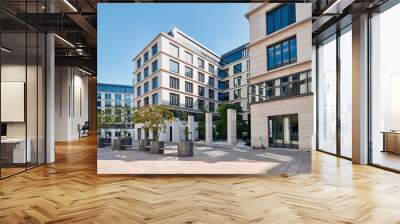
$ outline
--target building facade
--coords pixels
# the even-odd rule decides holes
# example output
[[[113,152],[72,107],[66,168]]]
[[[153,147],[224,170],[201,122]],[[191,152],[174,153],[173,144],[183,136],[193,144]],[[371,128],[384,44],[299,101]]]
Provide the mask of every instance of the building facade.
[[[249,65],[246,44],[225,54],[221,57],[188,35],[174,27],[170,32],[158,34],[133,60],[135,67],[134,75],[135,79],[134,87],[135,91],[135,107],[150,105],[168,105],[174,113],[176,118],[166,130],[160,134],[160,139],[166,141],[179,141],[184,139],[184,131],[187,126],[187,115],[193,115],[195,120],[194,135],[195,139],[199,138],[197,127],[200,116],[205,110],[216,114],[219,106],[222,102],[240,103],[244,111],[247,111],[247,80]],[[135,129],[139,133],[137,138],[146,135],[152,139],[152,133],[144,133],[139,123]]]
[[[98,136],[109,137],[135,137],[133,118],[132,118],[134,103],[134,90],[132,86],[128,85],[119,85],[115,84],[97,83],[97,106],[98,122],[100,125],[98,132]]]
[[[313,93],[311,73],[312,63],[312,37],[311,4],[251,3],[246,17],[248,18],[250,31],[249,56],[250,60],[249,97],[251,120],[251,140],[252,146],[260,147],[262,145],[270,147],[287,148],[297,148],[301,150],[311,150],[314,124],[313,119]]]

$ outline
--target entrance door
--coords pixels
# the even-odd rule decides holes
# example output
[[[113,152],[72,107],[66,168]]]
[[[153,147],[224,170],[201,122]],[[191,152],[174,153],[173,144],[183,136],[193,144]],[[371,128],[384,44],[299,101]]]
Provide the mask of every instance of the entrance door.
[[[286,115],[272,116],[268,117],[269,143],[269,147],[286,148],[298,148],[298,114],[293,114],[291,115]]]

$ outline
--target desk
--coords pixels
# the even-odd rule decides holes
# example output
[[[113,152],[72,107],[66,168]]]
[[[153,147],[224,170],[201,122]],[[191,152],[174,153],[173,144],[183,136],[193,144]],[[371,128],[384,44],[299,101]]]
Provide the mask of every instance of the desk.
[[[383,134],[383,152],[390,152],[398,154],[400,154],[400,131],[394,132],[388,131],[390,132],[382,132]]]
[[[6,163],[20,164],[21,163],[31,162],[31,139],[27,138],[27,143],[28,143],[26,148],[27,150],[25,152],[25,138],[8,138],[4,139],[1,139],[1,159],[4,159]]]

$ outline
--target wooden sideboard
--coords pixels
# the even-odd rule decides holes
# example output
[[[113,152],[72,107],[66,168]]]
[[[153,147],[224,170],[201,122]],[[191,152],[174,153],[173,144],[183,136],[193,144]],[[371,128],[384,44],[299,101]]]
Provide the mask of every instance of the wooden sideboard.
[[[383,134],[383,152],[390,152],[398,154],[400,154],[400,131],[395,131],[397,132],[388,131],[390,132],[382,132]]]

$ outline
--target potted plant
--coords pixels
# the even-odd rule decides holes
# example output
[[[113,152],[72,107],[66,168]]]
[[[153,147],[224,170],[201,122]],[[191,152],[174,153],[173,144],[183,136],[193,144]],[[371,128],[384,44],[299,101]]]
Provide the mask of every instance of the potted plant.
[[[151,120],[152,119],[151,116],[152,116],[150,106],[146,106],[144,107],[140,107],[136,109],[134,113],[133,118],[135,124],[140,124],[144,125],[142,127],[146,134],[147,133],[150,131],[152,123]],[[145,135],[145,139],[140,139],[139,142],[139,150],[143,151],[147,150],[147,148],[145,148],[150,146],[150,140],[149,140],[147,135]]]
[[[174,117],[173,113],[169,110],[169,108],[163,105],[156,105],[149,107],[150,118],[150,125],[154,134],[153,135],[153,139],[151,142],[151,153],[163,153],[164,146],[164,142],[159,140],[160,133],[166,129],[168,123],[172,121]]]

